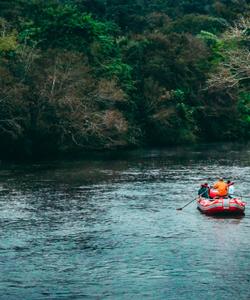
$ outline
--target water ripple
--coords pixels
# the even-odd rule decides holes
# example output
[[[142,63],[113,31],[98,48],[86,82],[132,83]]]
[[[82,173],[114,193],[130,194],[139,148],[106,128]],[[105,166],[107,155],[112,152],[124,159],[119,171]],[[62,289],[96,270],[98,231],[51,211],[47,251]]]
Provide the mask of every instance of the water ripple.
[[[32,165],[4,165],[0,173],[0,299],[61,299],[213,299],[249,299],[250,264],[249,239],[250,216],[248,207],[244,218],[219,218],[202,216],[196,209],[195,203],[191,204],[182,211],[175,210],[196,197],[197,189],[205,180],[211,183],[220,175],[235,181],[237,193],[250,196],[249,186],[250,180],[250,153],[249,146],[229,145],[220,144],[192,149],[153,150],[129,152],[121,158],[86,161],[46,162]]]

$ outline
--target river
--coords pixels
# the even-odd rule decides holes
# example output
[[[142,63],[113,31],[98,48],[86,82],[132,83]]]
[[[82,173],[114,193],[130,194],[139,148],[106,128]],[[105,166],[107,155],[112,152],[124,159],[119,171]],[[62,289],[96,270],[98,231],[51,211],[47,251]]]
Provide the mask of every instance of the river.
[[[0,300],[69,299],[189,299],[250,299],[250,206],[246,207],[245,217],[231,218],[222,218],[208,217],[197,211],[195,201],[181,211],[175,210],[195,197],[200,184],[206,181],[212,183],[220,176],[234,180],[237,193],[250,196],[250,145],[215,144],[215,145],[166,149],[138,150],[81,159],[26,163],[1,163],[0,175]]]

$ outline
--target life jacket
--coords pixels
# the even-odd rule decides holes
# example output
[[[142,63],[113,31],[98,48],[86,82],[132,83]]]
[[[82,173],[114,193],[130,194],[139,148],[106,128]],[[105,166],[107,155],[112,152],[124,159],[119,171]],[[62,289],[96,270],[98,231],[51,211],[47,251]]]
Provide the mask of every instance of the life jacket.
[[[218,193],[218,196],[226,196],[228,193],[228,185],[223,181],[219,181],[215,183],[213,187],[213,188],[217,189]]]

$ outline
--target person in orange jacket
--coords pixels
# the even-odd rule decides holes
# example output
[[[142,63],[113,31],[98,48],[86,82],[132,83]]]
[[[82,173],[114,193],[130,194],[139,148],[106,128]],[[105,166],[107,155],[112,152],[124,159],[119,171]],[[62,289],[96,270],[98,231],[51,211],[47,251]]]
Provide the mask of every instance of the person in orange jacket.
[[[228,187],[227,183],[224,182],[223,178],[220,178],[213,186],[214,189],[217,189],[218,193],[218,196],[224,197],[222,196],[227,196],[228,192]]]

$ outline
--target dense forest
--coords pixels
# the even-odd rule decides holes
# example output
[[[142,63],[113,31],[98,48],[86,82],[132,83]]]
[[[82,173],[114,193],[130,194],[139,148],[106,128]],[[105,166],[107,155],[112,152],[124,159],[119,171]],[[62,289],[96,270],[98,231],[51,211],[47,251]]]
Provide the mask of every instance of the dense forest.
[[[148,146],[167,146],[177,144],[218,141],[249,140],[250,133],[250,0],[52,0],[0,0],[0,156],[21,157],[54,155],[60,153],[74,153],[85,150],[115,149]]]

